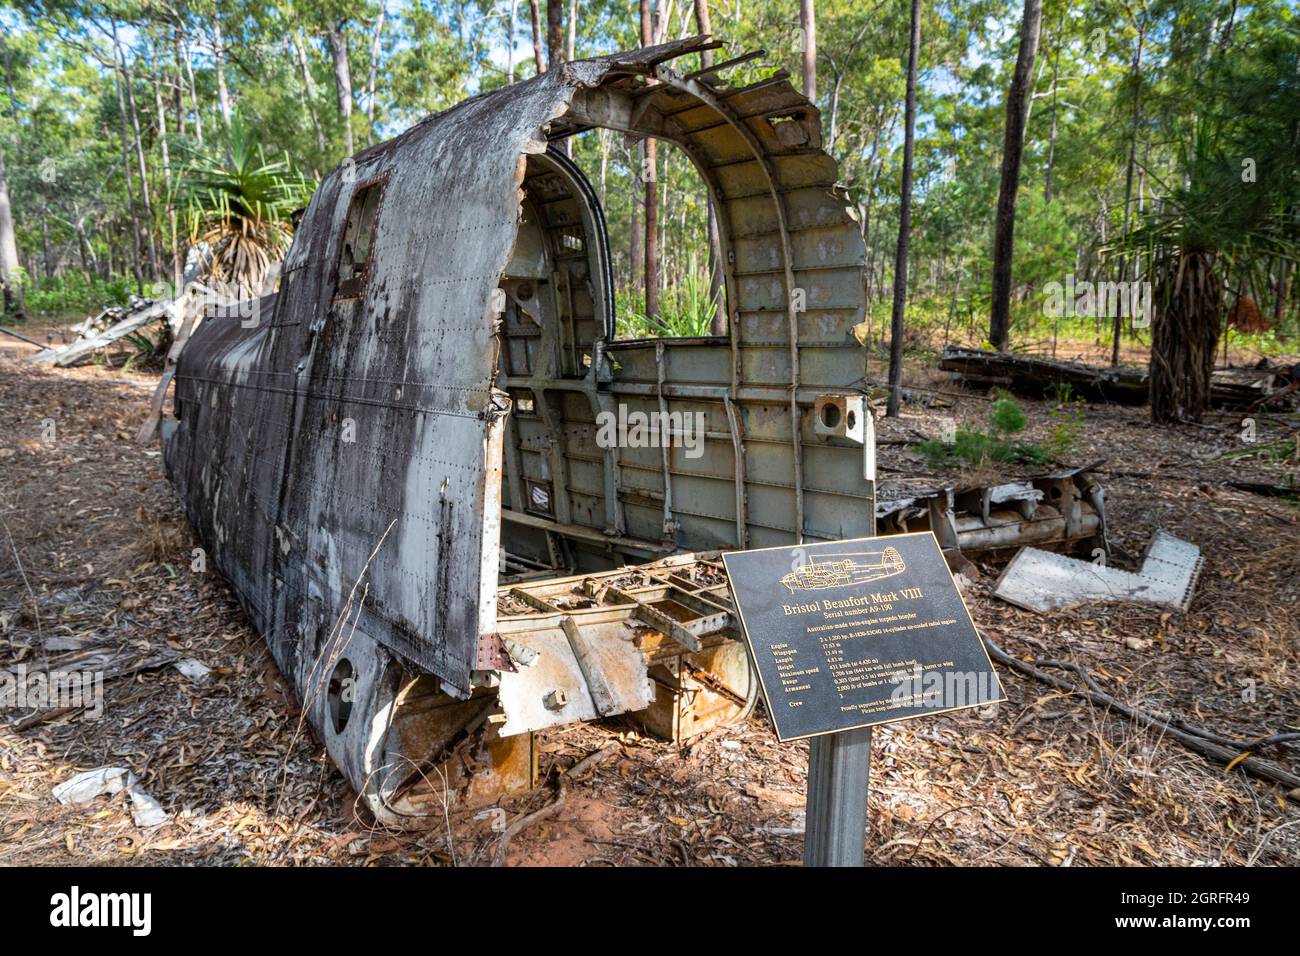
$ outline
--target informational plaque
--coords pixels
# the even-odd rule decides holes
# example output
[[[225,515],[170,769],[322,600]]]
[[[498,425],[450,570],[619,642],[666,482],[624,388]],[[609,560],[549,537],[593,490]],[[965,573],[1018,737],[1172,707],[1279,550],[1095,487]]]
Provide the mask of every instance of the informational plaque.
[[[1006,698],[933,534],[925,532],[727,553],[723,557],[743,630],[779,740],[784,741],[989,704]]]

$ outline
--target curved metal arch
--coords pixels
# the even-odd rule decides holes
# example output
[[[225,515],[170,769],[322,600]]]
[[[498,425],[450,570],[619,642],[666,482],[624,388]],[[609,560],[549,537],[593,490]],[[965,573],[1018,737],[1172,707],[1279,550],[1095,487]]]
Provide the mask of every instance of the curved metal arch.
[[[733,258],[730,216],[720,184],[712,166],[704,160],[689,134],[669,117],[662,117],[658,128],[649,128],[637,122],[650,108],[653,92],[644,92],[629,112],[626,121],[620,122],[612,116],[603,117],[599,127],[637,135],[649,136],[672,144],[686,156],[705,185],[709,200],[717,218],[728,319],[728,339],[731,356],[731,385],[723,400],[731,430],[735,468],[735,494],[737,546],[744,549],[749,543],[745,448],[742,421],[736,409],[736,398],[740,388],[739,293]]]
[[[605,338],[613,340],[615,334],[614,283],[611,261],[606,251],[609,247],[607,226],[603,209],[589,180],[576,163],[561,151],[548,146],[547,150],[535,158],[545,163],[550,163],[556,171],[567,178],[571,187],[579,193],[582,199],[580,206],[584,214],[592,220],[583,226],[591,233],[601,268],[599,291],[602,301],[598,304],[605,317]]]
[[[661,64],[654,69],[654,76],[665,84],[693,96],[703,104],[710,107],[742,137],[752,152],[766,179],[778,222],[783,262],[790,341],[791,379],[789,389],[794,475],[796,543],[802,543],[804,530],[804,494],[801,422],[797,399],[800,379],[798,329],[798,314],[794,307],[794,289],[793,250],[790,242],[788,217],[783,197],[777,185],[777,175],[762,144],[741,118],[706,86],[697,79],[689,78]],[[739,331],[733,330],[733,340]]]

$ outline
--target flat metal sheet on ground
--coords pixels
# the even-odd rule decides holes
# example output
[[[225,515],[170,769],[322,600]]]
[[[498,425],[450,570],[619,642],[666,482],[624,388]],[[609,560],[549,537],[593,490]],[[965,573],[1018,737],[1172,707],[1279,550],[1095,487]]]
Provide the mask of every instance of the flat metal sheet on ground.
[[[723,558],[745,636],[779,740],[785,741],[992,703],[1004,699],[1003,691],[934,536],[927,532],[726,553]]]
[[[1150,543],[1141,570],[1135,573],[1032,548],[1023,548],[1010,562],[996,585],[994,595],[1016,606],[1039,612],[1071,607],[1094,601],[1124,601],[1163,605],[1186,611],[1190,601],[1203,564],[1198,547],[1159,530]]]

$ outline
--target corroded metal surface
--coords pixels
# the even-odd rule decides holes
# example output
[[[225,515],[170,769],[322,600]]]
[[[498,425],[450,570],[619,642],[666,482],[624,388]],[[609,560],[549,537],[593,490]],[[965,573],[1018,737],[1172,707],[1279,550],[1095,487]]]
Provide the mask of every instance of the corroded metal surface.
[[[503,710],[502,735],[525,733],[576,721],[644,711],[661,700],[654,685],[665,686],[664,669],[677,676],[683,668],[705,670],[715,661],[715,650],[725,645],[739,648],[734,614],[723,571],[715,553],[678,555],[636,567],[502,586],[498,595],[498,626],[516,666],[514,672],[499,674],[498,695]],[[724,667],[735,668],[736,658],[719,659]]]
[[[960,553],[968,559],[1010,556],[1020,547],[1031,544],[1054,550],[1075,551],[1092,556],[1094,549],[1108,550],[1104,493],[1090,466],[1025,477],[995,485],[973,485],[955,480],[937,484],[931,479],[897,479],[881,483],[875,509],[878,531],[883,534],[928,530],[935,534],[946,554]]]
[[[672,68],[674,59],[714,45],[699,37],[566,66],[464,102],[350,159],[326,177],[303,215],[275,296],[250,315],[204,319],[179,357],[173,417],[162,423],[166,465],[194,526],[300,696],[308,721],[376,817],[391,824],[424,820],[448,798],[480,803],[532,783],[536,772],[534,732],[572,721],[627,714],[642,726],[678,741],[749,712],[758,687],[735,635],[723,569],[709,551],[871,535],[878,518],[899,530],[923,522],[950,551],[1052,537],[1105,540],[1100,490],[1084,476],[1066,472],[977,492],[945,486],[876,509],[873,423],[864,396],[865,354],[853,331],[864,315],[864,243],[831,159],[821,147],[820,115],[781,72],[745,87]],[[670,141],[694,163],[718,215],[728,334],[696,340],[617,340],[610,258],[600,202],[581,170],[548,142],[595,127]],[[599,417],[616,411],[702,422],[698,456],[675,444],[597,443]]]
[[[480,751],[545,724],[646,709],[654,699],[654,643],[669,642],[671,681],[726,699],[737,661],[707,653],[723,641],[725,611],[677,581],[627,591],[604,622],[567,607],[511,633],[498,620],[497,571],[597,570],[684,550],[751,546],[870,533],[874,520],[869,431],[820,421],[822,405],[859,408],[865,356],[852,331],[863,315],[862,237],[821,143],[818,113],[781,74],[743,88],[670,69],[672,59],[710,46],[706,38],[582,62],[466,101],[349,160],[324,179],[301,221],[270,313],[201,322],[177,364],[174,418],[164,424],[165,461],[191,521],[299,694],[329,753],[380,818],[410,816],[412,772],[436,765],[458,741],[479,740]],[[671,140],[694,162],[719,212],[730,330],[725,337],[671,342],[614,342],[608,249],[599,204],[582,174],[546,143],[594,126]],[[592,447],[596,415],[616,407],[703,416],[704,455],[688,457],[681,448]],[[503,647],[518,674],[564,672],[571,691],[539,701],[501,656]],[[527,708],[509,707],[511,694],[528,696]]]

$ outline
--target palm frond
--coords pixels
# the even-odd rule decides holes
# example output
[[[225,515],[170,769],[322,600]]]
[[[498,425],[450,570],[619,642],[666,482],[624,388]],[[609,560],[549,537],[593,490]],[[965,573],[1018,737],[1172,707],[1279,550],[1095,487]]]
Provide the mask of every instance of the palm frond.
[[[256,295],[271,264],[282,255],[292,236],[290,216],[307,202],[315,186],[294,168],[287,155],[268,161],[260,144],[252,144],[238,115],[233,119],[229,146],[221,153],[193,153],[179,181],[177,203],[184,211],[191,241],[211,245],[214,277],[233,286],[243,295]]]

